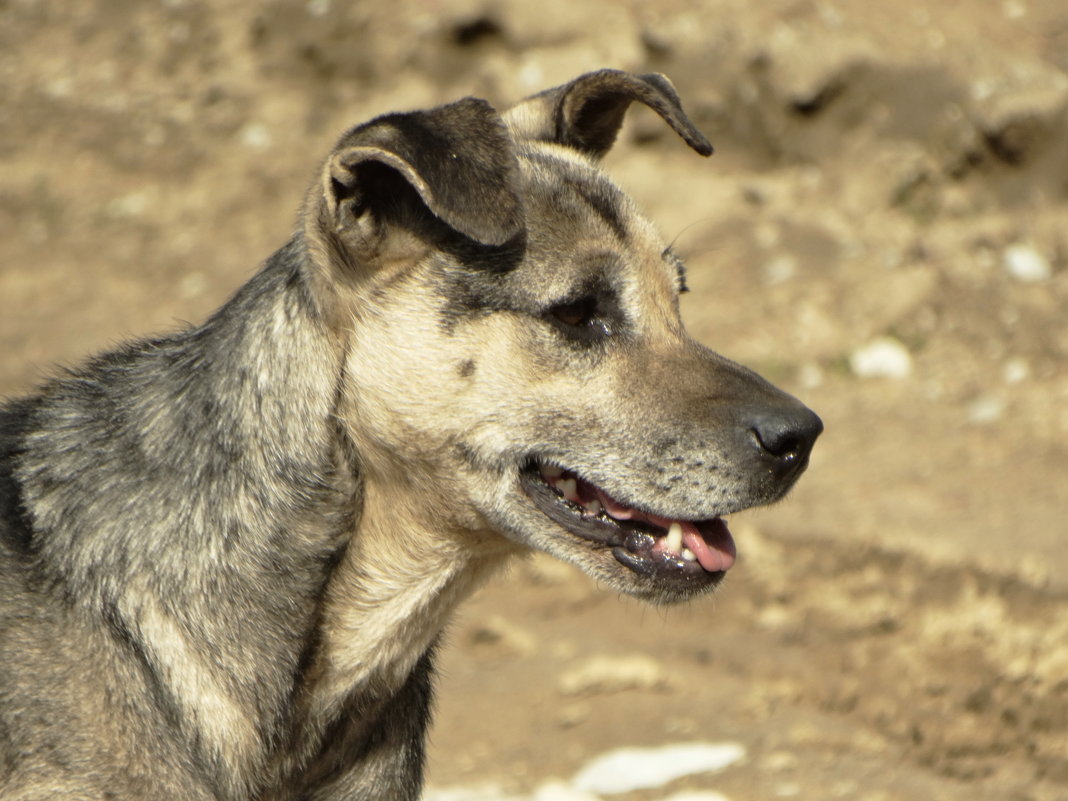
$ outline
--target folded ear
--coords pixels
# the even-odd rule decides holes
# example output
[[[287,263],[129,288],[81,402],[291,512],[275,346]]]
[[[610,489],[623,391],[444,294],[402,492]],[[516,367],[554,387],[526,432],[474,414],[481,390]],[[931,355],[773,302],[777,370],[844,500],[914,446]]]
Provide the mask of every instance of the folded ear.
[[[632,102],[640,102],[652,108],[699,154],[707,156],[713,152],[712,146],[685,113],[673,86],[665,76],[657,74],[636,75],[616,70],[606,69],[582,75],[569,83],[535,95],[509,109],[503,116],[517,137],[553,142],[571,147],[598,159],[611,148],[621,126],[626,110]]]
[[[523,227],[517,163],[509,133],[498,113],[485,101],[469,98],[436,109],[385,115],[352,129],[338,143],[327,162],[322,181],[323,220],[343,239],[360,238],[360,228],[379,227],[382,215],[399,213],[396,207],[407,198],[415,200],[395,179],[402,179],[432,215],[457,232],[484,245],[501,245],[515,237]]]

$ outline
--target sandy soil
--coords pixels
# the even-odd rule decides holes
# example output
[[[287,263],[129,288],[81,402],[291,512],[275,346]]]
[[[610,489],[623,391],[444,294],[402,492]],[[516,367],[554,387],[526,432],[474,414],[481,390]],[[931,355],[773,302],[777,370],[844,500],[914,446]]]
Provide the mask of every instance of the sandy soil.
[[[479,94],[500,105],[598,66],[666,72],[719,152],[708,162],[699,161],[651,115],[636,110],[606,165],[686,254],[691,277],[683,315],[701,341],[759,370],[807,401],[828,425],[809,472],[787,503],[734,519],[741,560],[717,597],[683,608],[657,611],[614,596],[555,562],[535,558],[482,592],[453,626],[446,651],[430,773],[433,787],[479,787],[526,796],[613,746],[699,741],[743,743],[747,757],[723,771],[619,798],[652,801],[683,790],[716,790],[730,799],[1068,799],[1068,240],[1068,9],[1061,0],[870,4],[808,0],[565,1],[401,0],[388,4],[311,0],[55,3],[7,0],[0,11],[0,393],[24,392],[53,368],[131,335],[163,330],[207,314],[286,238],[317,162],[342,130],[377,113]]]

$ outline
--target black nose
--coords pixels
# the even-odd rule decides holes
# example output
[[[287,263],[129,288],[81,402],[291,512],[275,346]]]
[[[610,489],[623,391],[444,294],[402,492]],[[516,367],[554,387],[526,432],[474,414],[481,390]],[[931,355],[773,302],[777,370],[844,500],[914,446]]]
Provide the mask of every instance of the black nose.
[[[749,420],[750,430],[761,452],[763,460],[770,465],[777,478],[783,480],[796,478],[806,467],[813,445],[823,429],[823,423],[817,415],[802,405],[798,404],[785,407],[765,409],[751,415]]]

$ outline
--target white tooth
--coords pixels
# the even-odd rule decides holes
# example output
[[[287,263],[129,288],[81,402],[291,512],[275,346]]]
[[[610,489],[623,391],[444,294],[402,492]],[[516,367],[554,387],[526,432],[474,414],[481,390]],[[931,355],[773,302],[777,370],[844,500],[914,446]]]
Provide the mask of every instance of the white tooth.
[[[558,479],[564,473],[563,469],[555,465],[542,465],[540,469],[542,477],[549,479]]]
[[[596,499],[592,499],[584,506],[589,514],[595,516],[601,513],[602,509],[601,503]]]
[[[681,525],[677,522],[672,522],[665,538],[665,545],[666,549],[677,554],[682,548],[682,541],[683,535]]]
[[[694,562],[697,558],[693,551],[688,548],[689,547],[684,547],[681,552],[681,555],[683,559],[690,562]]]
[[[567,500],[577,500],[577,483],[576,479],[564,479],[557,482],[556,487],[563,495]],[[680,538],[681,536],[681,528],[680,530]]]

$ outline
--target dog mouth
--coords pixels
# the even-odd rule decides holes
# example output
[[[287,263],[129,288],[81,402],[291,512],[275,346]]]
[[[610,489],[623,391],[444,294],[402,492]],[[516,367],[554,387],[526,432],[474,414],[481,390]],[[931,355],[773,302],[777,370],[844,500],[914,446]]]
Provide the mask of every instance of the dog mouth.
[[[698,521],[665,517],[618,502],[606,492],[572,471],[550,464],[531,463],[520,475],[523,489],[540,511],[571,534],[594,547],[607,549],[620,564],[637,574],[662,581],[709,585],[717,583],[734,563],[737,552],[730,531],[721,516]]]

